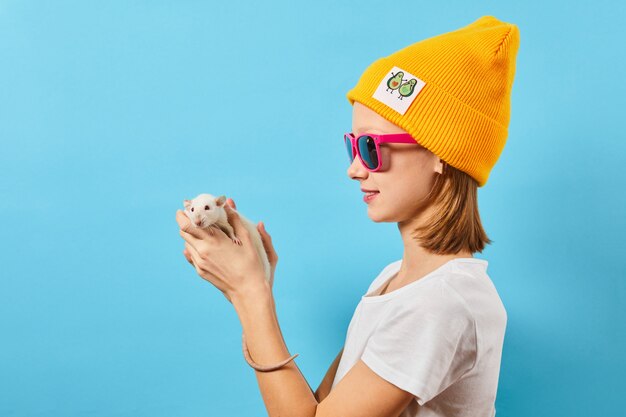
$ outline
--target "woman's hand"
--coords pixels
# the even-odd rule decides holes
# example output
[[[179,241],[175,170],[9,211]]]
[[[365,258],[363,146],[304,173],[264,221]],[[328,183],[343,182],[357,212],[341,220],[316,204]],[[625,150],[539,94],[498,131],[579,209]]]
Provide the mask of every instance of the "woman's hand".
[[[233,295],[258,290],[263,286],[269,285],[271,292],[278,257],[274,249],[269,235],[261,222],[256,226],[259,232],[270,263],[271,275],[269,284],[265,279],[265,272],[250,239],[249,233],[243,226],[237,213],[229,208],[236,208],[233,200],[228,198],[225,207],[229,222],[235,230],[235,234],[241,239],[242,245],[236,245],[220,228],[214,228],[214,235],[203,229],[194,227],[184,213],[179,209],[175,215],[181,229],[180,234],[185,240],[185,247],[183,253],[187,260],[196,270],[201,277],[210,282],[220,290],[231,303]]]
[[[273,282],[276,268],[278,260],[278,256],[273,246],[272,239],[265,229],[265,226],[263,222],[259,222],[256,227],[260,234],[264,248],[266,252],[270,266],[270,285],[273,289]],[[226,204],[233,208],[237,210],[234,200],[227,198]]]

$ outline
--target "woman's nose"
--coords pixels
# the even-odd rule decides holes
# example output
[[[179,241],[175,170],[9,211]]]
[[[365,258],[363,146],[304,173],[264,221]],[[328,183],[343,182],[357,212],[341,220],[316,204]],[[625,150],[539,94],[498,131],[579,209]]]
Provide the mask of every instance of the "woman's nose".
[[[368,172],[363,166],[357,155],[349,166],[346,174],[350,177],[348,178],[354,179],[358,177],[362,177],[366,176]]]

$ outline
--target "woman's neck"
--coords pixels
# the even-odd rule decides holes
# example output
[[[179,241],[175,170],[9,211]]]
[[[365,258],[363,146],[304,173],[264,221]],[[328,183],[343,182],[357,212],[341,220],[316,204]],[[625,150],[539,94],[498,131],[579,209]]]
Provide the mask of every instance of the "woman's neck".
[[[422,277],[443,265],[449,261],[456,258],[473,258],[472,253],[466,250],[461,251],[455,254],[448,254],[442,255],[433,253],[419,245],[412,236],[415,226],[404,225],[401,230],[401,233],[404,244],[404,250],[402,258],[402,264],[397,276],[392,280],[395,281],[394,287],[400,284],[412,282]]]

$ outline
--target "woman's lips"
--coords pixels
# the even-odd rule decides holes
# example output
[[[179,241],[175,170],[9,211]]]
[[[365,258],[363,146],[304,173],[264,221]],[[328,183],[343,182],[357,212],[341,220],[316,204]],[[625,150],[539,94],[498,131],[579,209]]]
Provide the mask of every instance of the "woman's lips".
[[[380,192],[369,192],[371,193],[366,193],[364,197],[363,198],[364,202],[368,203],[372,201],[379,193]]]

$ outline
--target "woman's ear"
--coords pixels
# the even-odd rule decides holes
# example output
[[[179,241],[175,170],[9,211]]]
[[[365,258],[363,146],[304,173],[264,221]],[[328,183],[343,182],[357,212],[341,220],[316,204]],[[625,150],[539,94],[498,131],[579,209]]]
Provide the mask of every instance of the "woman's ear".
[[[435,160],[435,171],[442,175],[443,172],[443,161],[438,157],[436,157]]]

